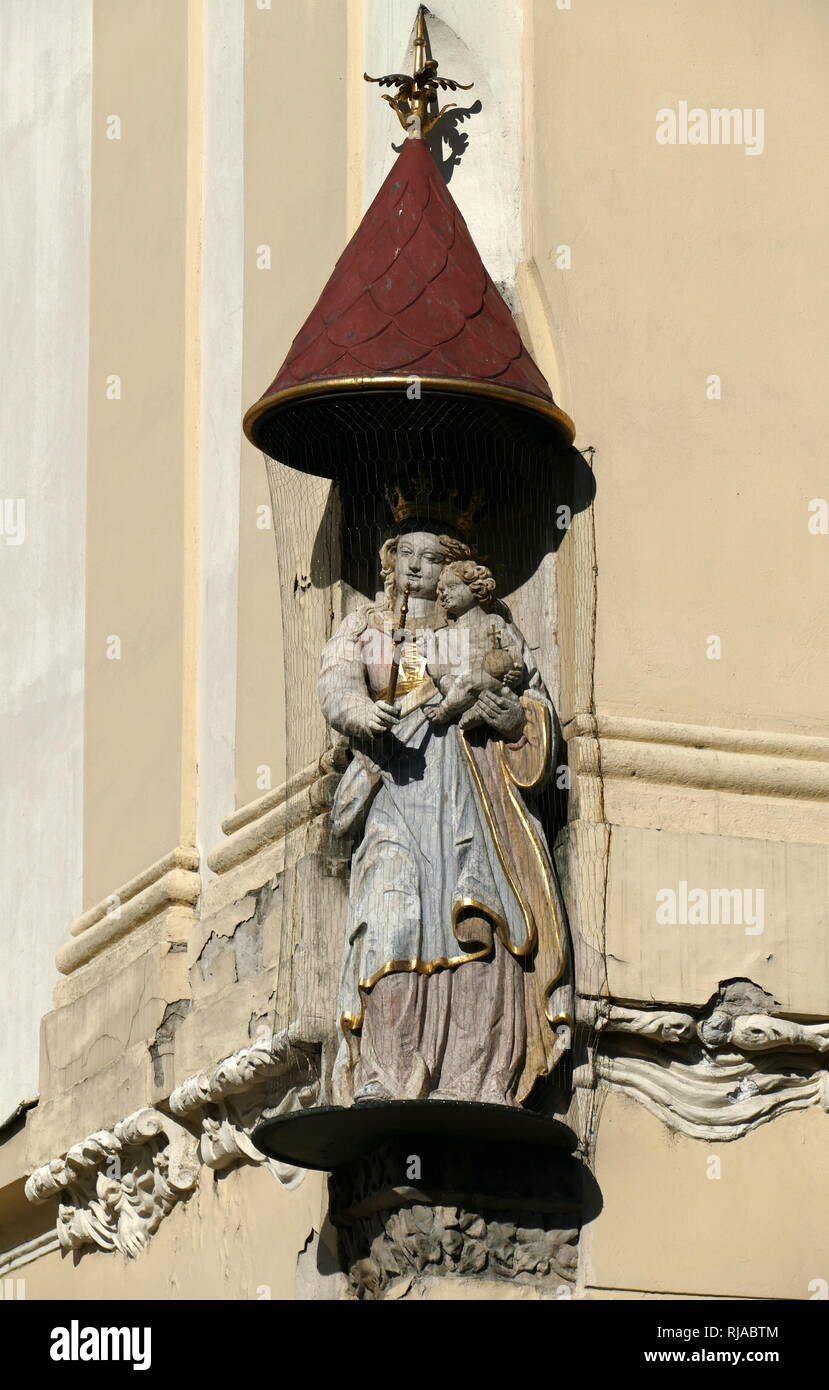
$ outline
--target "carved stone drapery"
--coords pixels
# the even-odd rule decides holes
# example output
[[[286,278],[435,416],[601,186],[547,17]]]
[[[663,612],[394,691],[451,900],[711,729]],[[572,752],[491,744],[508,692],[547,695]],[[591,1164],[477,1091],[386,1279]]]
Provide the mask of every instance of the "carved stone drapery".
[[[599,1031],[599,1045],[594,1060],[594,1079],[602,1087],[621,1092],[638,1101],[671,1128],[691,1137],[708,1140],[734,1140],[783,1113],[815,1105],[829,1110],[829,1073],[824,1059],[829,1049],[829,1023],[806,1024],[774,1015],[772,998],[749,981],[732,981],[722,985],[704,1013],[626,1007],[609,1002],[588,1001],[584,1007],[585,1019]]]

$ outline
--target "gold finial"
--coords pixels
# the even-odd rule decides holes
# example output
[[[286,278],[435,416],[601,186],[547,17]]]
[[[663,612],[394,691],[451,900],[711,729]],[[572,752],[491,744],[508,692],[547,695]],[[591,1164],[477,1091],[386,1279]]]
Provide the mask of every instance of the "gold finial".
[[[413,47],[413,77],[425,66],[427,56],[428,36],[425,23],[425,7],[422,3],[418,9],[415,24]]]
[[[452,102],[442,107],[429,120],[427,111],[432,104],[437,105],[437,90],[469,90],[474,84],[462,84],[454,79],[439,77],[437,73],[439,63],[433,58],[427,58],[428,36],[425,20],[426,7],[421,4],[416,16],[413,50],[413,73],[411,77],[404,74],[391,74],[375,79],[364,73],[364,80],[383,86],[397,86],[396,96],[382,94],[384,100],[395,110],[404,129],[414,138],[422,138],[429,134],[446,111],[458,104]]]

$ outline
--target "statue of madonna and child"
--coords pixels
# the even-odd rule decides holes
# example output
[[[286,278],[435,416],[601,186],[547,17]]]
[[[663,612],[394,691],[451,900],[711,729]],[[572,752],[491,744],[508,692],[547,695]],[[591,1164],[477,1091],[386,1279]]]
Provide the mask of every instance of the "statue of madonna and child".
[[[554,772],[556,720],[552,704],[524,638],[496,598],[493,574],[446,524],[420,515],[399,524],[379,553],[386,600],[348,615],[323,650],[318,687],[323,716],[353,753],[331,810],[331,833],[352,847],[347,928],[338,1003],[342,1039],[334,1070],[334,1096],[339,1105],[398,1100],[460,1101],[521,1107],[541,1078],[549,1076],[570,1044],[572,985],[565,916],[555,870],[532,800]]]

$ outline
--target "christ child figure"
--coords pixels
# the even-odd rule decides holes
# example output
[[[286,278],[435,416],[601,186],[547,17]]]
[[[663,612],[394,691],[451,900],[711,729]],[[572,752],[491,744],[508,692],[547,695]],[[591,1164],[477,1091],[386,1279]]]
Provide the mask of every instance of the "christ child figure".
[[[423,711],[433,724],[447,724],[459,718],[459,727],[466,728],[484,721],[485,709],[478,707],[479,697],[489,692],[502,693],[521,684],[523,670],[522,644],[512,625],[489,609],[495,589],[495,581],[489,568],[470,560],[458,560],[445,565],[437,585],[437,598],[451,625],[446,631],[448,640],[428,669],[443,698],[441,702]]]

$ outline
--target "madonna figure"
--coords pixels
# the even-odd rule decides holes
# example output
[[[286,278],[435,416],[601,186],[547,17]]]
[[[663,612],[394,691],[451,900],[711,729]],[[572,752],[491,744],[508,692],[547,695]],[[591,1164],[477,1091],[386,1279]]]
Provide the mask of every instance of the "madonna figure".
[[[452,617],[464,606],[457,593],[487,609],[494,585],[488,570],[476,565],[470,546],[449,533],[447,524],[411,517],[380,550],[386,602],[349,615],[323,650],[318,692],[327,722],[347,741],[354,755],[340,783],[331,816],[332,831],[352,842],[349,908],[338,1008],[343,1037],[334,1071],[334,1095],[339,1104],[408,1099],[453,1100],[521,1106],[569,1047],[572,991],[565,916],[550,853],[531,801],[555,766],[554,709],[521,633],[501,617],[492,622],[493,657],[477,687],[463,671],[469,618]],[[444,700],[441,689],[468,691],[466,700]]]

